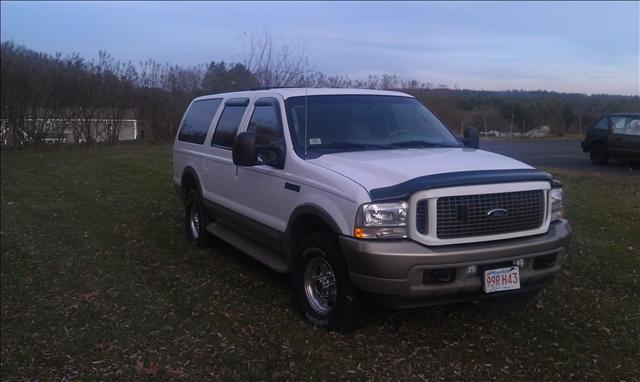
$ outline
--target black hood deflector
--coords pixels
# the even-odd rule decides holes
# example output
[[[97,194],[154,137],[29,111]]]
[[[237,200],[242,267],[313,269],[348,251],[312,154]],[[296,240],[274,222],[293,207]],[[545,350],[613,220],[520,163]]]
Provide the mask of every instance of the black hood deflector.
[[[415,178],[392,186],[373,189],[369,191],[370,196],[373,201],[396,200],[405,199],[412,194],[417,191],[448,187],[503,183],[534,181],[544,181],[549,182],[552,187],[560,187],[563,185],[558,181],[554,180],[550,174],[536,169],[515,169],[511,170],[488,170],[468,171],[437,174]]]

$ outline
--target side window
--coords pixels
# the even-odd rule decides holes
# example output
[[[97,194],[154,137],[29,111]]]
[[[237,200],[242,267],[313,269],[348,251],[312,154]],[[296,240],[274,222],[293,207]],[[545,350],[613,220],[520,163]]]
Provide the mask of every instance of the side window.
[[[595,124],[593,128],[597,130],[608,130],[608,117],[603,117]]]
[[[247,131],[252,131],[256,133],[256,145],[270,145],[283,139],[283,133],[280,115],[277,108],[271,105],[257,104],[251,117]],[[265,162],[275,159],[275,152],[272,150],[257,150],[261,160]]]
[[[222,99],[207,99],[193,102],[187,111],[180,129],[177,140],[197,144],[203,144],[212,120],[222,101]]]
[[[211,146],[220,146],[228,148],[231,148],[239,127],[241,121],[247,106],[248,100],[246,102],[242,101],[238,102],[227,102],[218,122],[211,142]]]
[[[615,116],[611,118],[612,120],[612,130],[614,134],[633,135],[640,135],[640,117]]]

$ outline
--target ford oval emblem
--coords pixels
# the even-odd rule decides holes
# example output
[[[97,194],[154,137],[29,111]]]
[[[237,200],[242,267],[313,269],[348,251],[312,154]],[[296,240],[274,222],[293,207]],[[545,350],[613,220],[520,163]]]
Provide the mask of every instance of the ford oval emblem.
[[[488,219],[497,220],[507,217],[509,213],[508,210],[500,208],[496,208],[498,209],[493,209],[487,212]]]

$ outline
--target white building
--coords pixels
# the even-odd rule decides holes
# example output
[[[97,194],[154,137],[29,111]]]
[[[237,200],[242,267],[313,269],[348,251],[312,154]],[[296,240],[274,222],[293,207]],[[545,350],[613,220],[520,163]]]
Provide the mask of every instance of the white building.
[[[24,120],[25,125],[31,125],[35,123],[45,134],[44,143],[82,143],[86,141],[86,133],[83,128],[89,123],[90,134],[96,142],[103,142],[108,140],[109,132],[109,126],[114,125],[110,119],[97,117],[89,119],[69,118],[58,118],[46,119],[36,118],[34,119],[28,118]],[[118,121],[119,129],[119,141],[129,141],[139,139],[139,128],[135,110],[128,110],[125,114],[125,118]],[[11,140],[9,136],[9,121],[3,117],[0,121],[0,141],[4,146]],[[22,139],[17,139],[16,141],[28,142],[30,140],[28,134],[24,132],[18,132]]]

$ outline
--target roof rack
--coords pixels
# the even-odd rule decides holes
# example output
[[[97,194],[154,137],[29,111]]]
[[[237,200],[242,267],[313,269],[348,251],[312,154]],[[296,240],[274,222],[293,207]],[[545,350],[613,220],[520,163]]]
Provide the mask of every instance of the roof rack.
[[[303,88],[305,87],[295,86],[277,86],[275,87],[254,87],[242,90],[237,90],[240,91],[251,91],[264,90],[283,89],[290,89],[299,88]]]

